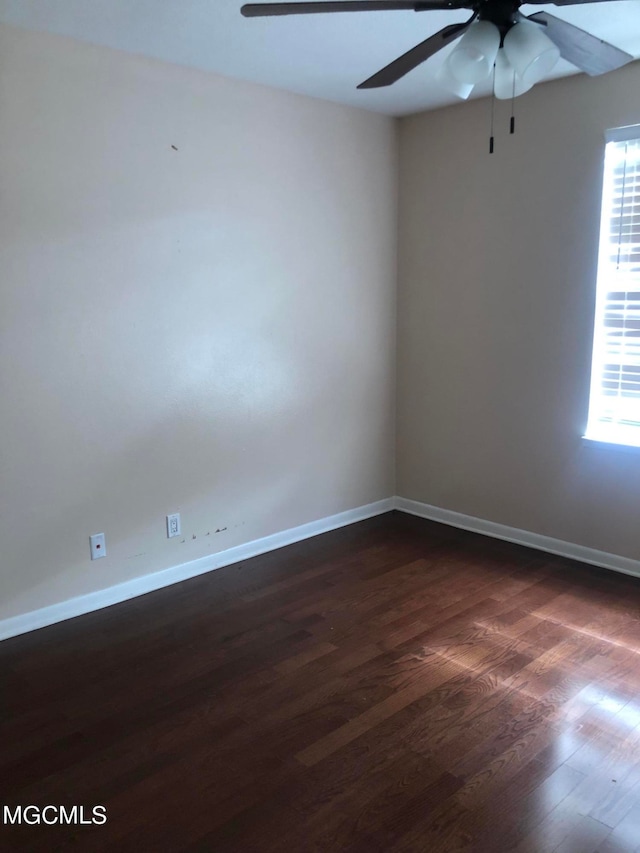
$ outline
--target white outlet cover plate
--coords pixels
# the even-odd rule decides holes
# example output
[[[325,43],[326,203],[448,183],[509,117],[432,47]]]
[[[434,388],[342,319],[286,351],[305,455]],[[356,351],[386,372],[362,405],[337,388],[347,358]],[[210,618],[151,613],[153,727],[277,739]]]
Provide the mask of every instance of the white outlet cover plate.
[[[166,516],[167,534],[168,539],[181,535],[181,522],[179,513],[175,513]]]
[[[90,536],[91,559],[95,560],[106,556],[106,550],[105,533],[99,533]]]

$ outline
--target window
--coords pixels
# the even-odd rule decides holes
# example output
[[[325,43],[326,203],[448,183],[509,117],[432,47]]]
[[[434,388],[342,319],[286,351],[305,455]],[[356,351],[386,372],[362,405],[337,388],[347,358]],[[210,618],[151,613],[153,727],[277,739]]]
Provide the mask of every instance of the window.
[[[603,442],[640,447],[640,126],[609,130],[606,143],[598,270],[595,325],[589,415],[586,438]]]

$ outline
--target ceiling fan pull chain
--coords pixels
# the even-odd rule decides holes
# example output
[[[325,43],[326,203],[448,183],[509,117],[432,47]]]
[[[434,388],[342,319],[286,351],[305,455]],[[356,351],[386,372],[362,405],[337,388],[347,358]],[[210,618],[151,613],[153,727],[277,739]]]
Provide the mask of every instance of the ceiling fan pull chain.
[[[495,100],[495,84],[496,68],[494,62],[493,71],[492,91],[491,100],[491,122],[490,131],[489,152],[491,155],[494,151],[494,122]]]
[[[514,113],[515,111],[514,107],[515,99],[516,74],[514,69],[513,76],[513,83],[511,103],[510,129],[510,134],[515,134],[515,117]]]

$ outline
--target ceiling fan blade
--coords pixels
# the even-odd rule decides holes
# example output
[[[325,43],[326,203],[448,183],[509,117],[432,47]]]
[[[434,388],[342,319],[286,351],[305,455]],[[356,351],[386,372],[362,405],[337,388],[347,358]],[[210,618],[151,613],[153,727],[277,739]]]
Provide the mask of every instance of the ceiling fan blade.
[[[598,2],[617,2],[617,0],[525,0],[526,5],[554,5],[558,6],[575,5]]]
[[[546,25],[544,32],[559,49],[562,57],[593,77],[619,68],[634,60],[633,56],[587,32],[567,22],[545,12],[539,12],[527,17],[532,21]]]
[[[413,10],[415,5],[414,0],[394,0],[354,0],[343,0],[343,2],[279,3],[244,4],[241,9],[241,14],[246,17],[289,15],[316,13],[348,12],[355,11],[380,11],[402,9]]]
[[[342,0],[342,2],[308,2],[244,4],[241,9],[241,14],[246,17],[253,17],[342,12],[407,10],[416,11],[441,10],[461,8],[466,8],[471,0]]]
[[[410,50],[359,85],[357,89],[366,89],[384,87],[392,84],[432,56],[444,47],[462,35],[475,18],[475,14],[468,22],[447,26]]]

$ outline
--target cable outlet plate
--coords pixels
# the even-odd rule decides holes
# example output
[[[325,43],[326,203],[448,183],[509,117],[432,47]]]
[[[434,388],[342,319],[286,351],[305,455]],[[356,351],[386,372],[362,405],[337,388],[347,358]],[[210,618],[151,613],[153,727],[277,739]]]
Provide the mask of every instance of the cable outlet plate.
[[[181,535],[181,528],[180,513],[175,513],[166,516],[167,534],[167,538],[172,538]]]
[[[90,536],[90,543],[91,559],[95,560],[106,556],[106,550],[105,533],[99,533]]]

